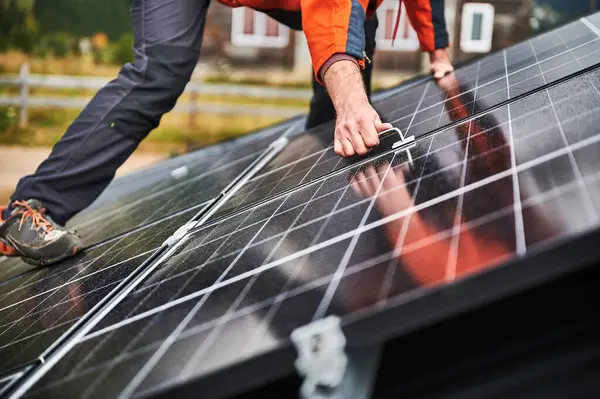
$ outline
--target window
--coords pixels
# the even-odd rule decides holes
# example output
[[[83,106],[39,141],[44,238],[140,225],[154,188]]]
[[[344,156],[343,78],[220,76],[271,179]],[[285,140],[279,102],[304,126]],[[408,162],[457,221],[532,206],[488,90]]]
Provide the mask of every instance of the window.
[[[405,9],[404,4],[402,4],[400,21],[396,38],[392,47],[392,40],[394,33],[396,18],[398,12],[399,0],[389,0],[383,2],[378,9],[379,26],[376,33],[377,49],[404,51],[413,51],[419,49],[419,43],[417,35],[410,23]]]
[[[232,33],[231,40],[232,44],[239,46],[268,47],[273,47],[278,48],[285,47],[289,41],[289,29],[285,26],[280,24],[276,21],[265,14],[246,7],[241,7],[232,9]]]
[[[494,9],[493,5],[485,3],[467,3],[463,6],[462,17],[460,47],[462,51],[470,53],[485,53],[490,51],[492,46],[492,40],[494,21]]]

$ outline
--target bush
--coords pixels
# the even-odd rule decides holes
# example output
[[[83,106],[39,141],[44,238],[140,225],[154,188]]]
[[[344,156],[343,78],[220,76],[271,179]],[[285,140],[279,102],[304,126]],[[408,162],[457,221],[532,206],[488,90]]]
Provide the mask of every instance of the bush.
[[[17,124],[17,110],[13,107],[9,107],[5,108],[0,108],[0,132],[5,132],[8,128]]]
[[[130,62],[133,62],[134,58],[133,53],[133,48],[134,40],[133,35],[129,34],[125,34],[120,37],[120,39],[112,45],[112,63],[120,65],[123,65]]]
[[[49,35],[44,36],[40,42],[40,44],[35,53],[40,56],[44,56],[51,52],[58,57],[65,57],[71,53],[75,46],[76,40],[72,36],[67,33],[60,32]]]

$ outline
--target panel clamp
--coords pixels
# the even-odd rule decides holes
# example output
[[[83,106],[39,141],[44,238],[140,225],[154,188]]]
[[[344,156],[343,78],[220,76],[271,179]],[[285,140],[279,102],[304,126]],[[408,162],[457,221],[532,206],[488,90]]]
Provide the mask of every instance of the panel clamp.
[[[185,224],[181,226],[169,237],[162,244],[170,247],[179,241],[192,229],[196,226],[197,222],[195,221],[190,221]]]
[[[300,392],[303,399],[318,399],[331,398],[332,394],[343,381],[348,362],[348,358],[345,352],[346,339],[340,327],[340,319],[334,315],[295,329],[291,334],[291,339],[298,353],[298,358],[295,363],[296,370],[304,379]]]
[[[415,142],[415,136],[413,135],[406,137],[398,127],[394,127],[385,131],[379,133],[380,139],[397,135],[394,139],[396,139],[392,146],[392,149],[396,149],[410,144]]]

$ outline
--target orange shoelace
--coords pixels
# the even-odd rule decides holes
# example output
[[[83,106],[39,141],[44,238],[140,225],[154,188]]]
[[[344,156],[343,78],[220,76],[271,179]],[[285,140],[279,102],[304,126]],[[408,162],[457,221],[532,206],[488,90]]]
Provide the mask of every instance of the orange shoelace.
[[[22,226],[26,219],[30,217],[32,220],[32,225],[35,227],[36,231],[42,228],[47,232],[52,232],[53,228],[52,224],[44,217],[44,213],[45,209],[41,211],[36,210],[31,207],[27,202],[23,201],[15,201],[13,204],[13,208],[22,207],[26,209],[22,212],[21,219],[19,226],[19,231],[21,230]]]

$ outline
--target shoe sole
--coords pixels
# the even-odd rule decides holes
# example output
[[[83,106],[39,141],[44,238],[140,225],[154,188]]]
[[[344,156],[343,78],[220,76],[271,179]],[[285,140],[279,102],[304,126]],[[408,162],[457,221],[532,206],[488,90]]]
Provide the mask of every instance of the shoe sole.
[[[14,247],[13,247],[7,243],[2,239],[0,239],[0,255],[3,255],[9,257],[19,256],[19,255]]]
[[[38,260],[26,257],[21,255],[22,260],[27,263],[34,266],[41,267],[50,266],[72,257],[79,253],[80,249],[79,245],[73,245],[62,255],[58,257]]]

